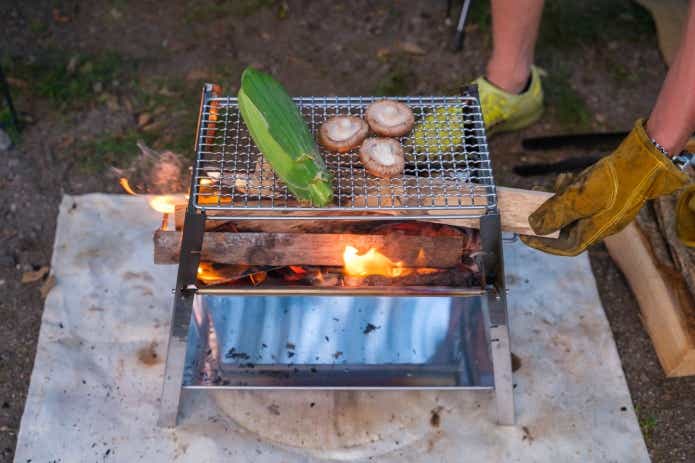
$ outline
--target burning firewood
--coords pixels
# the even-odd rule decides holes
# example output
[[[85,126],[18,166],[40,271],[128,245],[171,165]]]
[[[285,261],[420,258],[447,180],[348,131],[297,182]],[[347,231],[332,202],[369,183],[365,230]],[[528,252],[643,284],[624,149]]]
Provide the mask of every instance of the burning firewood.
[[[339,266],[343,264],[343,255],[347,246],[353,246],[361,253],[372,249],[377,250],[394,261],[401,262],[403,266],[452,267],[460,263],[464,245],[463,236],[409,236],[401,233],[379,234],[316,234],[294,233],[228,233],[208,232],[204,237],[201,257],[203,261],[249,265],[316,265]],[[154,237],[154,259],[157,264],[177,263],[182,233],[174,231],[156,230]]]

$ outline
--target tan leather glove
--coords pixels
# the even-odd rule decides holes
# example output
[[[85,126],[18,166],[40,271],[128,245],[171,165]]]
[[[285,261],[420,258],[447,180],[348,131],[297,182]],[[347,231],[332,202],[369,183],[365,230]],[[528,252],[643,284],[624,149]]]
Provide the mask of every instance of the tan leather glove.
[[[695,247],[695,184],[691,184],[680,193],[676,208],[676,222],[677,234],[680,240],[689,247]]]
[[[665,155],[655,148],[644,129],[643,120],[638,120],[630,133],[615,151],[578,175],[576,179],[563,186],[558,193],[543,204],[529,217],[529,224],[538,235],[545,235],[560,229],[560,237],[556,239],[538,237],[522,236],[522,240],[528,245],[548,253],[566,256],[574,256],[605,237],[618,232],[633,220],[646,200],[672,193],[685,185],[688,179]]]

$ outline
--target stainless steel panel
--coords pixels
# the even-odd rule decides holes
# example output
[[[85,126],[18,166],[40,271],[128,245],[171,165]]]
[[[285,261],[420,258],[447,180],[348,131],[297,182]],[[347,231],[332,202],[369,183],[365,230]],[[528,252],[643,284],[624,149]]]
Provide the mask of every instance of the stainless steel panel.
[[[318,296],[261,296],[197,295],[194,307],[198,316],[192,320],[184,386],[259,387],[316,387],[320,388],[351,387],[419,387],[484,388],[493,387],[493,372],[486,330],[488,319],[484,297],[382,297]],[[206,328],[209,334],[207,341],[201,334]]]

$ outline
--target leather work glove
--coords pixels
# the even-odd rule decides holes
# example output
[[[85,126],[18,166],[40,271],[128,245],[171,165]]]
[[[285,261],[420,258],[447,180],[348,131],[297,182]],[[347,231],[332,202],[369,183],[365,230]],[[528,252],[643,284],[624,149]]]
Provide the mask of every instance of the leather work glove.
[[[633,220],[646,200],[671,193],[683,187],[689,178],[675,166],[672,161],[656,148],[645,131],[643,121],[639,119],[630,133],[613,153],[582,172],[574,180],[563,185],[557,193],[538,208],[529,218],[530,225],[537,234],[546,235],[560,229],[560,237],[556,239],[541,237],[521,236],[522,241],[531,247],[556,255],[575,256],[602,239],[621,230]]]
[[[680,240],[686,245],[690,247],[695,247],[695,184],[692,184],[683,190],[679,196],[676,208],[676,224],[677,234]]]

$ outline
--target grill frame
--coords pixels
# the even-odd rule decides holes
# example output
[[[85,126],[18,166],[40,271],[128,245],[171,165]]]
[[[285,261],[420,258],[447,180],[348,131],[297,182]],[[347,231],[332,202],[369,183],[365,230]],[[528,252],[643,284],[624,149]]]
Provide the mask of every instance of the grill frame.
[[[188,354],[200,353],[201,345],[192,334],[202,320],[193,310],[195,297],[206,296],[204,291],[197,288],[197,271],[200,259],[206,220],[234,218],[225,216],[225,211],[218,211],[199,207],[191,196],[185,216],[177,279],[172,310],[169,340],[160,406],[159,426],[176,427],[183,389],[197,387],[184,382]],[[485,342],[474,343],[476,349],[485,349],[491,357],[494,393],[497,413],[497,422],[502,425],[513,425],[515,419],[507,304],[500,219],[497,207],[484,208],[485,213],[478,217],[481,236],[481,249],[479,260],[481,266],[482,282],[480,291],[463,292],[456,294],[456,287],[450,297],[463,297],[478,298],[484,307]],[[288,219],[348,219],[383,220],[391,218],[401,220],[418,219],[420,215],[384,215],[388,210],[379,210],[380,214],[365,216],[346,215],[338,217],[327,212],[317,215],[314,208],[303,212],[307,215],[295,217],[290,215],[271,216],[267,218]],[[205,126],[202,122],[203,107],[206,99],[221,92],[218,86],[206,84],[203,91],[196,141],[200,139],[200,132]],[[359,384],[345,387],[320,385],[306,386],[315,389],[366,389]],[[432,297],[432,292],[411,287],[406,294],[417,297]],[[476,86],[471,86],[463,89],[463,95],[479,100]],[[233,292],[221,290],[206,295],[210,297],[231,297]],[[237,386],[221,385],[202,387],[206,389],[229,390]],[[241,294],[245,297],[255,297],[261,294],[251,289]],[[480,389],[479,385],[469,385],[458,389],[473,390]],[[257,215],[242,216],[235,219],[262,218]],[[277,386],[284,390],[294,388],[291,384]],[[195,188],[196,175],[192,175],[191,191]],[[382,387],[388,389],[400,389],[397,384]],[[385,290],[379,294],[385,296],[394,295]],[[464,218],[467,216],[454,214],[452,218]],[[426,389],[430,387],[419,385],[415,389]],[[261,386],[257,388],[268,389],[274,386]],[[494,182],[489,187],[494,193]],[[433,219],[428,213],[424,218]]]
[[[334,178],[334,204],[326,207],[315,207],[297,201],[277,177],[255,146],[240,116],[237,98],[217,96],[210,88],[203,91],[196,140],[196,160],[193,170],[191,204],[199,212],[209,212],[208,218],[214,220],[272,219],[332,219],[371,220],[377,214],[380,219],[425,218],[434,216],[451,219],[476,219],[497,212],[497,197],[482,115],[476,89],[468,88],[459,96],[441,97],[429,96],[393,98],[410,105],[416,117],[416,124],[435,110],[461,112],[461,123],[447,119],[423,130],[426,146],[435,139],[436,152],[414,150],[415,131],[399,139],[409,160],[405,175],[389,179],[379,179],[368,174],[360,163],[357,149],[346,153],[333,153],[320,147],[320,153]],[[354,115],[363,117],[368,104],[381,98],[357,96],[353,97],[300,97],[294,99],[314,136],[323,121],[334,115]],[[463,132],[460,141],[455,136],[457,131]],[[442,132],[450,135],[442,140]]]

